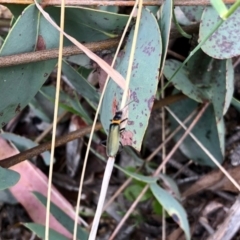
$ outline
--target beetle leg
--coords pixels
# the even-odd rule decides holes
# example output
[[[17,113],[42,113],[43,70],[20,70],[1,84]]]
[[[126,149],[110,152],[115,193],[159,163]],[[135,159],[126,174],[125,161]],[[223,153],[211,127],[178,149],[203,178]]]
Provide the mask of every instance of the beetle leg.
[[[120,130],[120,134],[125,131],[125,128],[121,128]]]
[[[120,124],[121,123],[127,120],[129,118],[126,118],[122,120],[121,120]]]

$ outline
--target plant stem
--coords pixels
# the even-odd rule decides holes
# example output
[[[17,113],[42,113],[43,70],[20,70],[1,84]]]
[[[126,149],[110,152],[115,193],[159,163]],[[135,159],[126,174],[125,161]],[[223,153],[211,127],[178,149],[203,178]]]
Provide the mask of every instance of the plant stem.
[[[229,18],[231,15],[232,14],[233,14],[240,5],[240,0],[239,0],[235,2],[229,9],[226,15],[225,14],[225,19]]]
[[[47,142],[27,150],[14,156],[4,159],[0,161],[0,167],[7,168],[9,168],[21,162],[31,158],[51,149],[51,142]],[[92,126],[88,126],[88,127],[77,130],[60,137],[56,138],[55,147],[57,147],[84,136],[87,134],[89,134],[92,128]],[[102,125],[98,122],[95,127],[95,131],[101,129]]]
[[[59,50],[58,48],[54,49],[51,49],[33,52],[26,53],[0,57],[0,68],[22,64],[33,62],[37,62],[47,60],[54,59],[58,58],[58,54]],[[94,52],[100,51],[113,48],[117,46],[119,42],[119,38],[113,38],[115,39],[104,40],[104,41],[88,43],[84,44],[87,48]],[[64,57],[68,56],[77,55],[83,53],[83,51],[76,46],[71,46],[67,47],[63,47],[63,55]]]

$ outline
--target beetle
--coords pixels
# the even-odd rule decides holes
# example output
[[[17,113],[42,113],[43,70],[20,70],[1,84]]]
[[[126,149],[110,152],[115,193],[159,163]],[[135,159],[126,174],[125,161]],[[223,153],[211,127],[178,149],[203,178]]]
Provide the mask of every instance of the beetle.
[[[114,157],[117,155],[119,148],[119,142],[121,145],[120,138],[121,133],[124,129],[125,128],[120,129],[120,127],[121,123],[128,119],[127,118],[122,120],[123,111],[121,110],[120,110],[116,112],[111,122],[109,129],[109,133],[107,139],[106,153],[108,157]]]

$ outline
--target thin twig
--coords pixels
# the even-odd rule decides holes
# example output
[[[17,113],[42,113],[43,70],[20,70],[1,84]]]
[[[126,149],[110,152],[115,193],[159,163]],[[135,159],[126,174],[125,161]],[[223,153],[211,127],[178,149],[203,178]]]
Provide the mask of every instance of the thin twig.
[[[48,142],[37,146],[11,157],[4,159],[0,161],[0,167],[8,168],[17,164],[27,159],[29,159],[38,155],[50,149],[51,143]],[[68,134],[64,136],[60,137],[57,138],[55,146],[57,147],[81,137],[87,134],[91,131],[91,127],[87,127],[87,128],[77,130]],[[171,104],[171,103],[186,97],[185,95],[181,95],[177,96],[174,96],[174,99],[170,98],[170,99],[166,98],[162,99],[154,104],[153,109],[154,109]],[[101,129],[102,126],[99,122],[95,128],[95,131]],[[158,148],[156,152],[150,155],[154,157],[156,153],[160,151],[161,147],[160,149]],[[168,101],[165,100],[168,99]]]
[[[31,158],[51,149],[51,142],[47,142],[30,149],[18,154],[0,161],[0,167],[7,168],[9,168],[21,162]],[[60,137],[56,138],[55,147],[57,147],[67,143],[83,136],[90,133],[92,126],[88,126],[88,127],[81,129],[75,131]],[[102,126],[99,122],[95,127],[95,131],[100,129],[103,127]]]
[[[16,65],[42,61],[59,58],[58,57],[58,51],[60,51],[56,48],[54,49],[50,49],[33,52],[24,53],[16,54],[8,56],[4,56],[0,57],[0,68],[5,67],[14,66]],[[119,38],[112,38],[114,39],[110,39],[102,41],[96,42],[86,43],[83,45],[93,52],[96,52],[117,47],[119,42]],[[84,52],[76,46],[69,46],[63,48],[63,55],[64,57],[76,55],[81,54]],[[199,29],[199,23],[188,26],[184,27],[183,26],[183,30],[189,34],[197,33]],[[177,29],[173,28],[171,31],[170,35],[170,39],[175,39],[179,37],[181,37],[181,35]]]
[[[28,63],[32,62],[36,62],[58,58],[58,54],[59,50],[58,48],[54,49],[51,49],[33,52],[19,54],[1,57],[0,58],[0,67],[6,67],[11,66]],[[111,39],[97,42],[87,43],[83,45],[93,52],[101,51],[103,50],[112,48],[117,46],[119,42],[119,38],[115,38]],[[63,57],[81,54],[84,52],[76,46],[70,46],[68,47],[64,47],[63,50]]]
[[[135,1],[111,1],[91,0],[66,0],[66,5],[71,6],[69,5],[83,6],[85,5],[90,6],[88,5],[97,6],[133,6],[135,3]],[[210,1],[208,0],[175,0],[174,3],[175,6],[201,6],[210,5]],[[0,0],[1,5],[2,4],[6,3],[17,4],[31,4],[35,2],[32,0]],[[163,1],[164,0],[152,0],[146,1],[147,0],[143,1],[143,5],[154,6],[158,6],[162,5]],[[61,4],[61,0],[42,0],[41,3],[44,6],[60,5]],[[224,0],[224,3],[228,4],[232,4],[235,3],[235,0]]]

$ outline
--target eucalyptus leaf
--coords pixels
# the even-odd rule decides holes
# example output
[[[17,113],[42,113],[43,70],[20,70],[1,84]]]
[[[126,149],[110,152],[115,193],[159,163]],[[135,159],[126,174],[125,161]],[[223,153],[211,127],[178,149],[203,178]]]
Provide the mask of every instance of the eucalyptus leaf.
[[[1,97],[0,108],[0,117],[1,115],[0,126],[2,127],[14,116],[20,112],[30,101],[35,95],[52,71],[56,63],[56,60],[49,60],[40,62],[24,64],[10,67],[0,68],[0,73],[1,77],[0,82],[0,93]],[[49,23],[41,17],[35,5],[29,5],[24,11],[17,20],[4,42],[4,43],[0,51],[0,56],[11,55],[26,52],[31,52],[36,50],[52,48],[54,42],[56,42],[59,35],[55,29],[51,28]]]
[[[85,98],[87,100],[95,104],[97,104],[99,99],[99,94],[97,91],[80,73],[67,63],[68,62],[63,61],[62,71],[66,76],[71,85],[72,85],[77,92],[79,94]]]
[[[180,7],[182,11],[188,19],[189,21],[194,22],[200,22],[203,12],[205,7],[203,6],[180,6]]]
[[[232,62],[230,59],[224,60],[220,60],[214,59],[205,54],[202,50],[198,50],[193,56],[191,60],[188,65],[183,67],[175,76],[172,80],[173,85],[179,90],[181,90],[184,94],[198,102],[203,102],[209,100],[213,104],[216,117],[219,121],[227,111],[230,105],[233,93],[234,87],[234,76]],[[181,62],[174,60],[167,60],[165,66],[164,70],[164,74],[167,79],[170,79],[171,77],[181,64]]]
[[[189,78],[189,69],[185,66],[183,66],[183,67],[174,77],[171,81],[175,88],[182,91],[184,94],[198,102],[203,102],[204,97],[205,99],[207,98],[202,91],[197,85],[192,83]],[[163,72],[165,77],[169,80],[175,72],[181,65],[182,63],[176,60],[166,60],[165,66]]]
[[[159,174],[159,177],[163,180],[164,184],[168,189],[170,192],[171,190],[173,194],[172,195],[176,198],[180,200],[181,196],[180,197],[180,192],[176,183],[172,178],[165,174]]]
[[[150,188],[153,194],[158,201],[163,207],[167,212],[173,219],[181,228],[184,231],[186,239],[189,240],[190,240],[190,231],[186,213],[184,209],[176,199],[171,196],[168,192],[160,187],[155,183],[151,183],[153,184],[150,184]]]
[[[211,105],[204,113],[191,132],[196,136],[196,137],[204,146],[217,160],[221,164],[223,161],[223,157],[219,137],[223,138],[221,141],[224,141],[224,137],[222,134],[218,133],[217,121],[214,115],[213,107]],[[206,154],[193,140],[190,136],[187,136],[180,146],[180,150],[190,159],[199,164],[214,167],[216,167],[212,161]],[[170,105],[169,107],[180,120],[183,121],[198,107],[198,103],[190,99],[185,99],[179,101],[176,103]],[[171,129],[175,130],[178,126],[178,124],[171,115],[169,118],[171,125]],[[176,142],[180,139],[184,132],[185,131],[181,130],[173,137]],[[189,126],[190,123],[185,125]]]
[[[172,19],[173,5],[172,0],[165,0],[162,6],[161,7],[159,22],[160,30],[161,30],[162,46],[162,52],[161,67],[160,74],[162,73],[166,58],[169,41],[170,35],[170,31]]]
[[[51,203],[51,205],[50,209],[52,214],[58,221],[61,224],[71,233],[73,233],[74,224],[74,220],[72,219],[64,212],[57,206],[53,203]],[[88,233],[82,227],[78,226],[77,237],[79,239],[83,240],[87,240],[88,238]],[[47,201],[46,197],[41,194],[37,192],[34,192],[34,194],[39,201],[45,206]]]
[[[9,188],[13,186],[18,182],[20,178],[20,174],[18,172],[8,169],[7,169],[0,167],[0,190],[3,190]]]
[[[2,127],[14,116],[18,113],[28,104],[38,91],[49,76],[58,61],[55,59],[51,60],[25,64],[0,69],[0,92],[2,101],[0,103],[0,127]],[[0,52],[0,56],[4,56],[53,48],[59,47],[59,33],[39,12],[34,4],[27,7],[19,16],[4,42]],[[97,41],[116,36],[121,33],[129,16],[110,13],[93,9],[79,8],[71,7],[73,8],[66,8],[65,25],[65,31],[80,41]],[[46,9],[58,24],[60,17],[60,8],[54,7],[46,7]],[[17,16],[21,10],[19,7],[16,11]],[[64,45],[70,45],[69,41],[65,41]],[[96,93],[91,97],[96,100]],[[81,83],[80,87],[84,86]]]
[[[223,60],[214,59],[206,55],[201,49],[195,53],[192,58],[188,65],[189,71],[189,77],[190,81],[199,87],[206,97],[208,99],[212,102],[217,119],[221,119],[222,117],[227,111],[230,105],[232,99],[234,88],[234,73],[231,59]]]
[[[154,16],[147,10],[143,8],[141,16],[141,22],[139,30],[132,71],[130,84],[131,98],[134,101],[128,105],[129,111],[128,122],[124,132],[125,140],[122,145],[130,145],[139,150],[141,146],[142,140],[147,126],[158,84],[158,78],[162,47],[160,33],[158,24]],[[122,90],[111,79],[108,84],[106,92],[104,96],[101,112],[101,121],[106,132],[108,131],[109,126],[109,122],[116,110],[116,106],[120,106],[122,95]],[[129,60],[130,51],[131,51],[134,28],[132,28],[125,49],[116,65],[116,69],[124,76],[126,76]]]
[[[93,9],[81,7],[65,7],[65,25],[64,29],[66,33],[75,38],[81,42],[92,42],[104,40],[112,37],[116,37],[121,34],[126,24],[128,19],[127,15],[113,13],[96,9]],[[60,8],[51,7],[44,8],[56,22],[60,26]],[[72,45],[67,39],[64,45]]]
[[[9,189],[4,189],[6,190],[1,190],[0,193],[0,202],[3,203],[12,204],[12,205],[20,203],[17,200],[12,194]]]
[[[175,11],[173,11],[173,20],[176,27],[179,33],[184,37],[190,39],[192,38],[192,36],[185,32],[178,22]]]
[[[29,229],[33,232],[40,238],[44,239],[45,235],[45,226],[35,223],[24,223],[23,225]],[[49,231],[49,239],[52,240],[67,240],[69,239],[65,237],[61,235],[61,234],[50,228]]]
[[[210,56],[217,59],[229,59],[235,56],[240,55],[240,51],[239,30],[240,20],[239,16],[240,12],[240,7],[226,20],[222,24],[212,35],[205,43],[202,47],[203,51]],[[218,13],[211,5],[205,8],[203,13],[200,25],[199,34],[199,41],[200,43],[216,25],[220,20]]]

